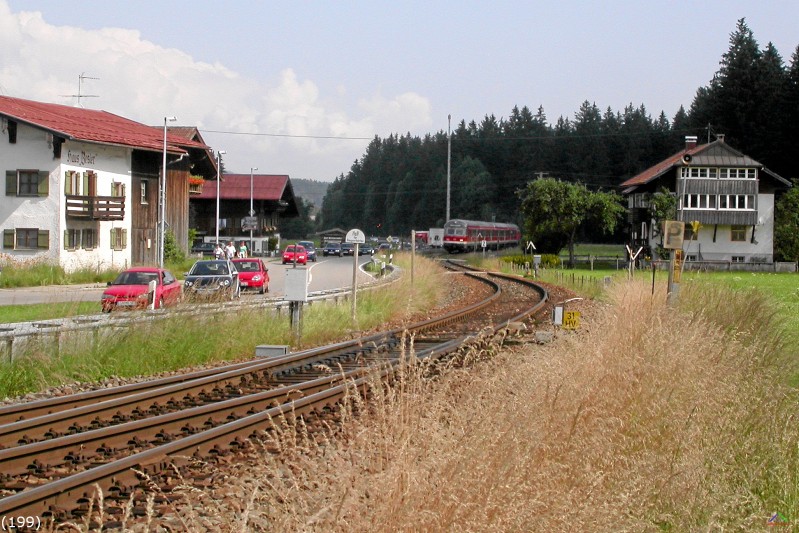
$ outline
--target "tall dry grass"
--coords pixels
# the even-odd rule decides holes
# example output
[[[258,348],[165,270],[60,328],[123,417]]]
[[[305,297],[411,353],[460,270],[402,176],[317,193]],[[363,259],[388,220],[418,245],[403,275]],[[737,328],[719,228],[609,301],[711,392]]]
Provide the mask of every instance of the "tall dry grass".
[[[254,454],[253,462],[227,478],[236,482],[216,489],[236,496],[225,500],[212,492],[190,498],[192,513],[201,507],[204,517],[193,523],[198,531],[209,521],[222,528],[285,531],[645,531],[750,530],[764,528],[769,517],[777,511],[795,525],[799,519],[797,492],[797,394],[781,380],[791,352],[774,334],[773,316],[762,320],[767,303],[739,294],[681,294],[681,309],[672,309],[644,283],[617,285],[606,308],[587,310],[584,320],[592,325],[574,334],[559,334],[555,343],[500,352],[491,363],[453,369],[434,381],[411,369],[393,388],[378,388],[367,402],[356,402],[342,412],[344,427],[334,438],[312,439],[304,431],[284,433],[283,455]],[[351,416],[351,412],[368,412],[370,416]]]

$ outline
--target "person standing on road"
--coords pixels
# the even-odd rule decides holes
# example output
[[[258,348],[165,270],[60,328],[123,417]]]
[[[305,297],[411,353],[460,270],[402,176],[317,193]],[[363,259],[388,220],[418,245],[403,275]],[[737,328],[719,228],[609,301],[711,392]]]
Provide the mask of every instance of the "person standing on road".
[[[245,241],[241,241],[239,249],[238,256],[240,258],[247,258],[248,256],[248,249],[245,243]]]
[[[216,243],[214,251],[214,258],[217,260],[221,260],[225,258],[225,253],[220,244],[221,243]]]
[[[230,260],[234,258],[236,254],[236,250],[234,245],[232,241],[229,241],[226,247],[225,248],[225,254],[227,259]]]

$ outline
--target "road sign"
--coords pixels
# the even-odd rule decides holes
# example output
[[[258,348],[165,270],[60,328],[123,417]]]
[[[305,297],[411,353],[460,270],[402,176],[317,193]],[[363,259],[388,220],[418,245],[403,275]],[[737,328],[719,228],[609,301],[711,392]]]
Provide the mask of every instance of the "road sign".
[[[527,241],[526,249],[529,250],[529,249],[536,250],[536,248],[533,243],[532,241]]]
[[[361,230],[357,229],[351,229],[346,235],[345,242],[351,243],[364,244],[365,242],[365,234]]]
[[[486,240],[482,240],[481,242],[481,246],[482,248],[486,248],[487,246],[487,242]]]
[[[683,245],[683,241],[685,222],[668,220],[664,222],[664,248],[669,249],[681,249]]]
[[[252,231],[257,230],[257,218],[252,216],[248,217],[242,217],[242,231]]]

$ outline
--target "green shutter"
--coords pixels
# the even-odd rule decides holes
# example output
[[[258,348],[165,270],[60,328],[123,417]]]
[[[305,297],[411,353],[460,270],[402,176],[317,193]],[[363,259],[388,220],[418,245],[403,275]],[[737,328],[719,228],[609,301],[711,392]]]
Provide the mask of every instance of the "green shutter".
[[[39,249],[49,249],[49,230],[39,230],[38,235],[38,242],[37,244]]]
[[[115,240],[115,229],[111,227],[110,232],[110,247],[112,250],[116,250],[117,248]]]
[[[124,249],[127,247],[127,229],[122,229],[122,236],[121,241],[122,239],[121,248]]]
[[[17,172],[14,170],[6,170],[6,196],[17,196]]]
[[[79,194],[84,195],[89,195],[89,174],[88,172],[84,172],[82,176],[82,191],[79,192]]]
[[[64,230],[64,244],[63,248],[66,250],[69,250],[69,230]]]
[[[5,229],[3,232],[3,247],[6,249],[14,249],[15,239],[15,229]]]
[[[38,196],[49,196],[49,171],[39,171]]]
[[[72,185],[71,175],[71,171],[65,171],[64,182],[64,192],[67,196],[72,194],[71,184]]]

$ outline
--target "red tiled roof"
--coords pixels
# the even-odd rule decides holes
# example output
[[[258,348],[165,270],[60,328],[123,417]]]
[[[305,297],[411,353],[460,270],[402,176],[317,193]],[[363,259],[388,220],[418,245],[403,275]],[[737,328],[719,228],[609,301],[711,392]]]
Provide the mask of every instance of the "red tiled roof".
[[[268,175],[254,174],[252,182],[252,195],[254,200],[270,200],[277,201],[282,198],[286,188],[289,184],[289,175]],[[250,174],[223,174],[220,186],[220,199],[229,200],[250,199]],[[208,180],[203,188],[202,193],[193,197],[199,199],[216,199],[216,180]]]
[[[162,151],[164,143],[162,126],[148,126],[107,112],[55,104],[51,104],[4,96],[0,96],[0,114],[10,119],[46,130],[68,139],[103,144],[117,145],[151,151]],[[184,148],[197,148],[207,150],[207,146],[178,134],[167,133],[167,151],[171,153],[185,153]]]

